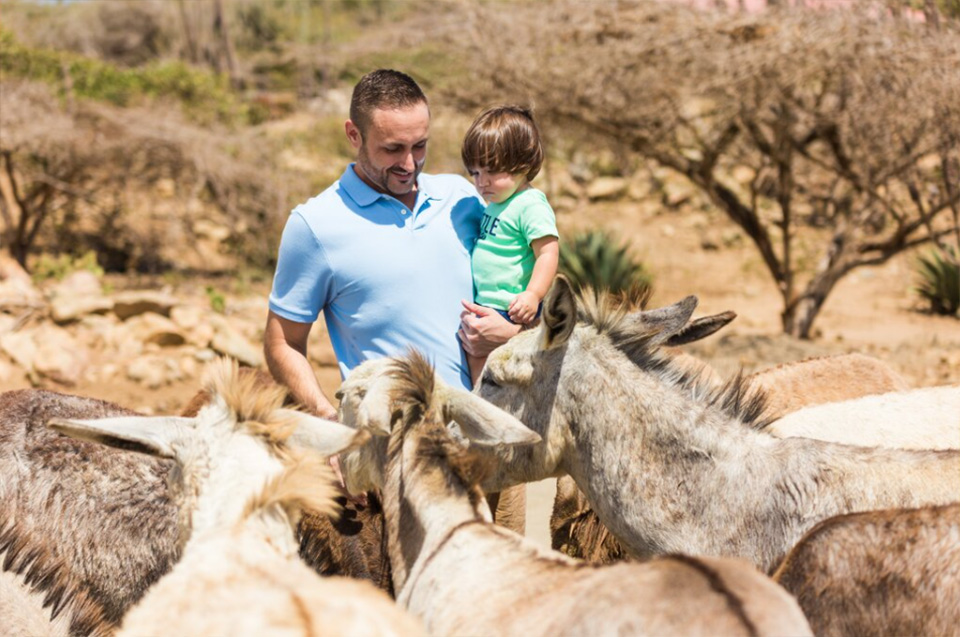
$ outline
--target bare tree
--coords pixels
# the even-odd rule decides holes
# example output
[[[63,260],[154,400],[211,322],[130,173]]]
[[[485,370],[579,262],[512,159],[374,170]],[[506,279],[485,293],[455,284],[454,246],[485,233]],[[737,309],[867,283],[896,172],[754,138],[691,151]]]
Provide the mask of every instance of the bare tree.
[[[43,242],[46,249],[57,251],[67,248],[118,251],[155,264],[159,250],[181,253],[185,245],[160,245],[179,226],[185,242],[191,240],[189,219],[184,218],[188,200],[204,200],[218,211],[222,224],[233,231],[228,241],[246,261],[263,265],[276,254],[270,238],[278,235],[289,192],[298,188],[295,178],[274,179],[263,142],[247,138],[242,132],[199,127],[186,121],[171,104],[127,109],[80,101],[71,112],[63,108],[48,88],[36,83],[5,81],[0,86],[0,246],[25,267],[29,255]],[[183,205],[162,217],[149,212],[150,220],[133,200],[142,200],[162,179],[172,184],[184,198]]]
[[[857,268],[880,264],[914,246],[955,236],[960,188],[960,37],[946,28],[934,33],[920,25],[843,11],[774,11],[748,16],[701,12],[662,3],[610,3],[550,2],[500,12],[480,7],[470,21],[473,38],[451,37],[474,66],[457,92],[463,102],[474,105],[499,99],[532,101],[555,136],[579,133],[587,139],[636,154],[684,176],[747,233],[783,297],[782,325],[785,332],[806,338],[827,297],[842,278]]]

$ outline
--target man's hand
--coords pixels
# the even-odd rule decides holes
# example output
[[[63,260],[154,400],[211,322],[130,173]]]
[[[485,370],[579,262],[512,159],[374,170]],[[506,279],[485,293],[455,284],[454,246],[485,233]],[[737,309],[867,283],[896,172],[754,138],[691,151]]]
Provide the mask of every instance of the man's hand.
[[[464,310],[461,314],[461,326],[458,335],[466,353],[477,358],[486,358],[495,348],[504,343],[520,331],[520,326],[509,322],[494,310],[467,301],[461,300]]]
[[[523,324],[527,324],[534,320],[539,308],[540,300],[533,292],[524,291],[516,296],[511,302],[508,308],[509,317],[516,323]]]

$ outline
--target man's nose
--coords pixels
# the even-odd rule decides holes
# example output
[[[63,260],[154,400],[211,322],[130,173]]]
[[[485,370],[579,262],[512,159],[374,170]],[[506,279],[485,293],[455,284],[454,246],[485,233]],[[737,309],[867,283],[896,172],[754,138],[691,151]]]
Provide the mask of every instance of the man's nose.
[[[407,152],[404,156],[401,161],[400,167],[404,170],[408,172],[413,172],[415,168],[415,160],[412,152]]]

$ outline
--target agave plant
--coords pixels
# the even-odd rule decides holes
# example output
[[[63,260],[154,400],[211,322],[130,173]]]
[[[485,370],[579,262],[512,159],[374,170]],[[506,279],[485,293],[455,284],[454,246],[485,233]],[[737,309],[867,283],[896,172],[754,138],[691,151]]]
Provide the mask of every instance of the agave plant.
[[[939,314],[952,315],[957,315],[960,310],[960,261],[957,250],[951,247],[946,254],[943,250],[932,251],[927,255],[919,258],[917,264],[917,270],[920,277],[920,284],[914,290],[922,297],[930,302],[932,311]]]
[[[642,264],[631,257],[628,243],[617,243],[610,234],[604,231],[593,230],[576,235],[570,240],[561,242],[560,249],[559,270],[570,279],[571,283],[578,289],[586,286],[599,290],[607,290],[618,295],[634,296],[640,290],[648,288],[652,282],[652,277]]]

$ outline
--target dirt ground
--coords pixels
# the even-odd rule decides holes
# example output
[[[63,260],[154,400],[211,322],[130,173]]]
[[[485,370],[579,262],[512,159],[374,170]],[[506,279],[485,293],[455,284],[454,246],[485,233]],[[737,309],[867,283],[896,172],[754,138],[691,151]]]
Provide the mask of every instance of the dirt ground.
[[[631,241],[634,252],[654,274],[655,291],[650,308],[672,303],[692,293],[701,300],[695,317],[733,309],[739,317],[721,332],[688,349],[726,375],[742,367],[747,373],[788,361],[829,354],[859,351],[886,361],[916,387],[960,383],[960,320],[926,314],[911,289],[915,283],[913,263],[916,255],[902,255],[884,266],[853,273],[832,293],[816,323],[814,340],[801,341],[780,334],[780,298],[757,255],[736,228],[717,213],[701,211],[670,212],[649,203],[609,203],[589,206],[557,214],[562,235],[593,227],[608,228],[618,239]],[[114,383],[83,383],[67,391],[109,400],[152,413],[176,413],[197,390],[194,380],[149,391],[137,383],[119,378]],[[549,543],[546,524],[554,492],[553,480],[530,485],[528,503],[528,535]],[[323,390],[332,397],[341,380],[335,365],[317,366],[317,373]],[[332,360],[332,352],[321,328],[315,328],[318,337],[312,346],[326,349],[325,359]],[[176,294],[202,294],[202,286],[184,285]],[[255,286],[248,294],[267,296],[268,285]]]

